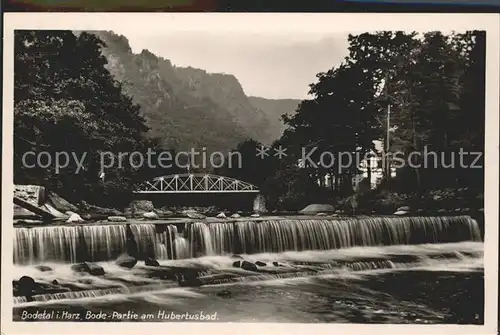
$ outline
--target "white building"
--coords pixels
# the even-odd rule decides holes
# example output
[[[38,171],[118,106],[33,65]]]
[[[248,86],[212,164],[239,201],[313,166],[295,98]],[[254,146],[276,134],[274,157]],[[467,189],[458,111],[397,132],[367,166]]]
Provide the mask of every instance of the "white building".
[[[384,175],[383,148],[381,141],[373,141],[375,146],[375,150],[372,150],[368,159],[364,159],[359,162],[358,169],[360,172],[352,178],[352,184],[353,190],[357,189],[361,181],[369,177],[369,173],[368,171],[370,167],[371,172],[370,185],[371,189],[376,188],[383,178]],[[319,185],[323,184],[326,188],[333,188],[335,184],[334,178],[329,175],[325,175],[322,184],[320,179],[317,181]],[[391,167],[391,177],[396,177],[396,169]],[[300,160],[298,162],[298,166],[302,168],[304,167],[304,162]]]

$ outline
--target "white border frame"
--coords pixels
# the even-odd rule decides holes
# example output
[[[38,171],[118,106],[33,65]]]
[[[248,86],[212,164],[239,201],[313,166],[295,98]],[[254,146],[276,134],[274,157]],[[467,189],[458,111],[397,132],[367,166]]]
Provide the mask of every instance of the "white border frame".
[[[218,334],[264,334],[279,333],[296,334],[313,333],[330,334],[334,332],[357,334],[364,332],[381,335],[422,333],[431,334],[495,334],[497,329],[498,237],[498,176],[499,166],[498,162],[499,92],[499,45],[500,39],[498,14],[392,14],[364,13],[356,14],[334,13],[258,13],[230,14],[224,13],[16,13],[6,13],[4,17],[3,140],[2,200],[2,226],[1,329],[4,335],[19,334],[105,334],[135,333],[128,322],[120,323],[22,322],[12,322],[12,279],[8,273],[12,273],[13,215],[13,126],[13,30],[20,29],[112,30],[121,27],[133,27],[135,32],[158,31],[168,29],[174,31],[191,31],[208,30],[234,34],[240,32],[268,33],[323,32],[327,31],[357,33],[381,30],[445,31],[487,30],[486,90],[485,171],[485,305],[484,326],[449,325],[410,325],[306,324],[259,323],[244,324],[234,323],[140,323],[143,332],[182,333],[202,332]]]

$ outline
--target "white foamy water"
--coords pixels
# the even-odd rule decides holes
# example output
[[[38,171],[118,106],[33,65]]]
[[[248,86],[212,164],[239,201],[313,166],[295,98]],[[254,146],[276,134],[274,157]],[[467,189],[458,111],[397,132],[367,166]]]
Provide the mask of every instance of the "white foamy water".
[[[153,255],[158,259],[180,259],[194,257],[240,253],[252,254],[271,253],[280,253],[292,251],[319,251],[357,247],[370,247],[382,245],[413,245],[417,244],[470,241],[481,242],[481,233],[477,222],[469,216],[448,217],[376,217],[313,219],[293,219],[204,223],[200,222],[187,223],[183,232],[179,233],[176,226],[165,223],[156,225],[147,223],[94,225],[82,226],[56,226],[25,228],[16,228],[14,243],[14,264],[35,264],[41,262],[77,262],[88,260],[95,262],[111,260],[128,251],[126,239],[133,238],[137,245],[137,252],[141,255]]]
[[[14,281],[25,275],[34,278],[37,282],[49,284],[55,279],[61,286],[70,285],[83,291],[49,294],[36,298],[41,301],[27,302],[21,298],[15,299],[18,306],[42,304],[65,301],[88,301],[94,299],[118,299],[135,296],[155,295],[160,292],[168,294],[173,287],[184,292],[185,288],[178,288],[177,282],[151,277],[151,273],[162,270],[162,267],[177,267],[198,269],[201,275],[200,280],[207,285],[281,285],[287,281],[306,282],[314,277],[327,278],[352,279],[399,271],[433,271],[466,272],[482,271],[483,267],[483,243],[475,242],[405,246],[367,247],[357,247],[336,250],[254,254],[240,256],[249,261],[267,263],[258,267],[259,273],[233,267],[233,263],[239,260],[228,256],[208,256],[196,258],[173,260],[159,260],[161,268],[149,267],[140,262],[132,269],[124,269],[111,262],[97,262],[107,273],[103,276],[94,276],[84,273],[74,273],[70,264],[56,263],[44,263],[51,271],[42,272],[33,266],[15,266],[13,276]],[[398,261],[398,257],[410,255],[416,257],[410,261]],[[274,266],[272,262],[278,262],[280,266]]]

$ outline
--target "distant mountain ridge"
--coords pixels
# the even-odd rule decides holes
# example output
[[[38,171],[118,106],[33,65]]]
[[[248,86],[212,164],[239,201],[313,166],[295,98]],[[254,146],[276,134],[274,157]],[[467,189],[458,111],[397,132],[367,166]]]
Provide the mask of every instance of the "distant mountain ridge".
[[[272,125],[271,127],[275,130],[279,137],[281,136],[286,127],[281,119],[284,114],[293,114],[302,100],[296,99],[270,99],[252,96],[249,96],[249,99],[252,105],[261,110],[264,111]]]
[[[284,126],[280,119],[282,114],[294,112],[300,101],[291,99],[274,100],[246,96],[240,83],[233,74],[208,73],[204,70],[190,67],[174,67],[170,60],[155,55],[147,50],[143,50],[140,54],[134,54],[126,37],[107,31],[90,31],[105,42],[107,46],[103,50],[103,54],[108,60],[108,69],[116,79],[124,83],[124,89],[141,108],[141,112],[151,130],[151,136],[159,138],[163,147],[184,150],[191,148],[200,149],[205,146],[208,150],[228,150],[233,148],[241,141],[252,138],[265,144],[270,144],[281,136]]]

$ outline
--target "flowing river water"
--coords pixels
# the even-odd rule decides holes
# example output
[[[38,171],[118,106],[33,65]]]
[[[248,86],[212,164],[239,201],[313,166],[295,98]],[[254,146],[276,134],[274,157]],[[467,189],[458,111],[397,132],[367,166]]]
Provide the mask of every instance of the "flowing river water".
[[[369,323],[444,323],[483,324],[484,282],[483,245],[479,224],[468,216],[444,217],[382,217],[238,220],[232,222],[188,223],[184,225],[141,223],[126,225],[114,224],[17,228],[14,243],[14,282],[23,276],[30,276],[39,284],[60,290],[39,293],[31,299],[21,296],[14,296],[14,320],[31,320],[25,316],[38,313],[57,315],[57,321],[74,321],[74,317],[84,321],[196,321],[202,318],[213,321],[252,322],[346,322]],[[153,256],[161,266],[148,266],[141,260],[131,269],[119,267],[114,260],[126,251],[130,236],[135,240],[139,257]],[[172,275],[171,268],[195,270],[199,285],[184,288]],[[97,276],[71,270],[73,263],[89,261],[102,267],[106,274]],[[252,269],[244,269],[233,265],[242,258],[257,265]],[[131,318],[134,314],[149,316],[144,320]],[[40,272],[40,264],[46,268]]]

